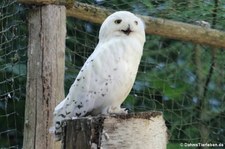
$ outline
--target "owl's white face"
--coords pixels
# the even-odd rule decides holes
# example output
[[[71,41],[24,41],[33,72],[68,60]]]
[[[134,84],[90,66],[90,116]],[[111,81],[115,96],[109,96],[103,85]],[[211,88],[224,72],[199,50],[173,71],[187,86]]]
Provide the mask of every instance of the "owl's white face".
[[[103,23],[100,29],[99,36],[99,41],[103,41],[112,39],[110,38],[125,37],[131,37],[141,41],[141,42],[145,42],[145,34],[144,29],[145,29],[143,21],[132,13],[131,13],[127,11],[119,11],[112,14],[108,17],[106,19]]]

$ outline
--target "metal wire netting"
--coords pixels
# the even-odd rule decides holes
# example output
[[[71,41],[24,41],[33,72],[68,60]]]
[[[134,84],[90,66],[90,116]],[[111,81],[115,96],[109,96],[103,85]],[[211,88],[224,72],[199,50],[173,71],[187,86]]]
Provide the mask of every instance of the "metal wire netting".
[[[27,58],[26,53],[27,40],[26,33],[27,33],[25,17],[24,10],[15,0],[2,0],[0,3],[0,148],[22,148],[23,129],[24,113],[25,96],[26,76],[26,62]]]
[[[198,45],[187,42],[179,41],[152,35],[147,35],[147,39],[137,78],[133,88],[123,105],[132,112],[147,111],[156,110],[163,111],[169,134],[169,141],[168,148],[179,148],[181,143],[225,143],[225,107],[224,103],[225,91],[225,54],[224,49],[218,49],[202,45]],[[24,109],[26,78],[26,55],[27,35],[26,12],[25,8],[14,0],[4,0],[0,2],[0,28],[1,37],[0,46],[0,148],[21,148],[24,116]],[[211,24],[212,28],[224,30],[225,22],[225,1],[221,0],[192,0],[188,1],[174,0],[129,1],[121,0],[114,0],[110,1],[100,0],[82,0],[80,2],[103,7],[112,10],[127,10],[142,15],[146,15],[180,21],[193,24],[197,21],[206,21]],[[87,58],[93,51],[98,41],[98,37],[99,25],[69,17],[67,19],[66,57],[65,92],[67,93],[81,67]]]

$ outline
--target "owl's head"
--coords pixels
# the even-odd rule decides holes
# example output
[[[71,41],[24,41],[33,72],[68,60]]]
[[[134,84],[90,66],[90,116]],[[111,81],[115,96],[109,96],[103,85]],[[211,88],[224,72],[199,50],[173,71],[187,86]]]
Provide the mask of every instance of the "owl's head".
[[[108,40],[112,38],[123,37],[131,37],[141,41],[141,42],[145,42],[145,29],[143,21],[132,13],[127,11],[120,11],[116,12],[107,17],[105,21],[103,23],[100,29],[99,36],[99,41],[104,40]]]

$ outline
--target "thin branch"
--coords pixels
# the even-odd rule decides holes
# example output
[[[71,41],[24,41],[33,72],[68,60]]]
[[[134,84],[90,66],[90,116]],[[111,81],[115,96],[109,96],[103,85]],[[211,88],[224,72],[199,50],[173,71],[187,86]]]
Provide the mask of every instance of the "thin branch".
[[[213,48],[212,51],[212,55],[211,53],[212,58],[211,60],[211,64],[208,74],[206,78],[205,86],[204,87],[203,98],[207,97],[206,96],[206,94],[208,90],[208,86],[212,77],[215,65],[216,57],[216,48]],[[213,17],[212,24],[212,28],[215,27],[217,19],[218,7],[219,4],[217,3],[219,3],[218,0],[214,0],[214,8],[212,12],[212,19]]]

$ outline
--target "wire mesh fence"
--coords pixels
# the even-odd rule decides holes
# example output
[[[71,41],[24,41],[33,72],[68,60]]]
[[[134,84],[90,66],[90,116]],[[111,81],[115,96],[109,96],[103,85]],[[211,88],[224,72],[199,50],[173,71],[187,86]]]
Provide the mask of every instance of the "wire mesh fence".
[[[15,0],[2,0],[0,3],[0,148],[22,148],[23,129],[24,113],[25,95],[26,77],[26,58],[27,60],[26,51],[27,42],[26,31],[26,24],[24,10]]]
[[[166,122],[169,132],[169,141],[168,148],[179,148],[181,143],[225,143],[225,105],[224,101],[225,95],[225,53],[224,49],[215,48],[161,37],[154,35],[147,35],[144,51],[136,81],[132,90],[123,105],[132,112],[156,110],[163,111]],[[0,148],[21,148],[22,146],[24,111],[26,76],[27,27],[26,20],[26,9],[14,0],[4,0],[0,2],[1,11],[0,14],[0,31],[1,35],[0,48]],[[98,0],[83,0],[79,2],[100,6],[114,11],[121,10],[127,10],[137,14],[163,18],[194,24],[198,21],[206,21],[214,28],[224,31],[225,21],[225,1],[219,0],[192,0],[188,1],[174,0],[155,0],[147,1],[143,0],[137,1],[114,0],[110,1]],[[99,25],[69,17],[68,16],[67,22],[65,85],[65,93],[67,93],[70,87],[84,62],[93,51],[98,41],[98,37]]]

